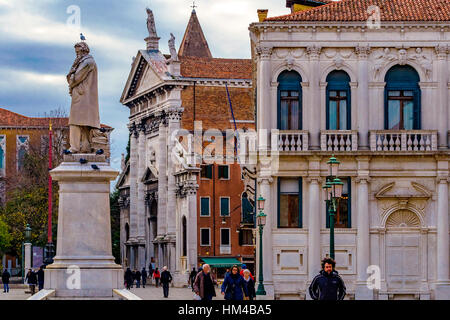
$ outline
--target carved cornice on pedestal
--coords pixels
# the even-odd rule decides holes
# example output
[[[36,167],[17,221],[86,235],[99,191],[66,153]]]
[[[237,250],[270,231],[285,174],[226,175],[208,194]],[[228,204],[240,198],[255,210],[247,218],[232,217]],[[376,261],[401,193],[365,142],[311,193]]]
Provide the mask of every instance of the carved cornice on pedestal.
[[[367,59],[371,52],[371,50],[370,46],[361,46],[357,45],[359,46],[355,47],[355,53],[358,57],[360,59]]]
[[[169,119],[169,121],[174,121],[178,122],[181,120],[184,109],[185,108],[179,107],[172,107],[167,110],[167,114]]]
[[[448,45],[444,45],[440,44],[435,47],[435,49],[438,59],[447,59],[447,56],[449,52],[449,47]]]
[[[308,46],[306,51],[310,58],[311,59],[319,59],[320,53],[321,55],[322,47],[320,46],[312,45],[314,46]]]

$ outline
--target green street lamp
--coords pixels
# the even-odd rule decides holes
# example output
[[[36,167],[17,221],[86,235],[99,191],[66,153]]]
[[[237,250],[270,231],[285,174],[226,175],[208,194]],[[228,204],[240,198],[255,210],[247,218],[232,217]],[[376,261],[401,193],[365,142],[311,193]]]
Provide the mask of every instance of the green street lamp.
[[[32,230],[29,224],[27,224],[25,230],[24,235],[25,233],[25,239],[27,243],[30,243],[31,241]]]
[[[344,183],[338,178],[338,169],[340,162],[332,154],[332,156],[327,163],[329,166],[329,174],[326,178],[326,184],[322,187],[325,193],[325,200],[329,213],[330,239],[330,257],[335,260],[334,232],[335,216],[337,211],[337,207],[340,199],[342,195]]]
[[[256,222],[259,228],[260,238],[260,242],[259,255],[260,259],[259,264],[259,281],[258,288],[256,292],[256,295],[266,295],[266,291],[265,291],[263,283],[264,279],[263,276],[263,240],[262,242],[263,236],[263,229],[266,223],[266,214],[263,213],[265,200],[261,195],[257,200],[257,203],[259,212],[257,216],[256,217]]]

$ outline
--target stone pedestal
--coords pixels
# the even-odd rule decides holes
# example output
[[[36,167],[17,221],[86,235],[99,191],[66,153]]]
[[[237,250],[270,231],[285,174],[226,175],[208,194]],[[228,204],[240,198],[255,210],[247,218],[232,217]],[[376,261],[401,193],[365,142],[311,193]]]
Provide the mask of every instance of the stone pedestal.
[[[116,178],[118,173],[105,162],[104,156],[78,154],[64,157],[64,162],[58,167],[51,171],[52,178],[59,182],[59,201],[57,247],[54,263],[48,266],[45,271],[45,289],[56,289],[55,297],[84,298],[104,298],[113,297],[113,289],[123,289],[123,271],[121,266],[116,264],[112,255],[110,213],[109,197],[110,191],[110,182]],[[87,163],[81,164],[79,159],[87,159]],[[95,164],[99,168],[96,170],[91,167]]]

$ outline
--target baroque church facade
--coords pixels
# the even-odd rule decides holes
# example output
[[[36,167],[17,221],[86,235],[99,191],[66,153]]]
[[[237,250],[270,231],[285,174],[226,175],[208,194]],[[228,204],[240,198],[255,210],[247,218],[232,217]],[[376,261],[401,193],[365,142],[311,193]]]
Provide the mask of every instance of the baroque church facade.
[[[159,268],[167,266],[174,276],[174,286],[183,286],[187,284],[188,272],[209,258],[225,256],[249,263],[254,263],[254,244],[242,245],[239,230],[243,229],[242,234],[252,233],[253,220],[246,227],[241,214],[241,198],[244,188],[240,166],[233,161],[225,164],[203,163],[200,149],[230,128],[254,127],[252,87],[252,66],[250,60],[213,58],[194,9],[177,53],[173,34],[169,42],[170,54],[163,54],[159,49],[159,39],[152,10],[147,9],[149,35],[146,39],[147,50],[140,50],[133,60],[132,68],[121,98],[121,103],[129,108],[130,152],[128,161],[123,161],[123,169],[119,181],[121,215],[120,220],[122,265],[135,269],[148,268],[150,263]],[[230,113],[229,101],[233,102],[235,122]],[[205,133],[214,128],[216,132],[209,137],[204,137]]]
[[[264,284],[269,299],[299,298],[309,299],[308,286],[320,269],[320,260],[329,254],[330,231],[324,195],[321,188],[328,173],[327,161],[333,153],[340,160],[339,177],[345,183],[336,218],[335,241],[337,269],[347,286],[347,299],[450,299],[449,256],[449,168],[450,154],[448,136],[450,127],[449,92],[450,4],[446,0],[343,0],[277,17],[267,18],[267,12],[249,27],[257,74],[257,105],[258,155],[257,164],[258,194],[266,198],[265,211],[268,217],[263,240]],[[367,280],[371,274],[369,266],[379,268],[380,287],[368,289]]]

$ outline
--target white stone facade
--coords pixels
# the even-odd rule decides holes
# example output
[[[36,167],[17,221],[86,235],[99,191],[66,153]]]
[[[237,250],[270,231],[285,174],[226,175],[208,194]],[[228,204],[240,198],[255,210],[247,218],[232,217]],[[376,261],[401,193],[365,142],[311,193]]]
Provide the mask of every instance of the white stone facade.
[[[365,299],[450,299],[449,262],[449,159],[448,131],[450,127],[449,96],[449,24],[435,23],[383,23],[379,29],[368,29],[364,23],[348,23],[268,22],[251,24],[250,32],[257,71],[257,127],[260,139],[259,149],[265,149],[261,142],[267,139],[267,147],[272,151],[266,156],[259,155],[257,164],[258,176],[258,193],[266,199],[267,224],[264,230],[263,250],[264,266],[264,284],[269,298],[308,298],[308,285],[320,269],[320,261],[329,251],[329,230],[326,226],[326,210],[322,188],[328,173],[327,159],[334,153],[341,163],[339,176],[351,178],[351,227],[335,229],[335,238],[337,269],[346,283],[348,298]],[[397,132],[385,130],[385,74],[395,65],[409,65],[420,75],[421,130],[401,130]],[[333,70],[344,70],[350,78],[351,106],[351,129],[338,131],[326,130],[327,77]],[[294,70],[301,76],[302,106],[302,128],[296,131],[280,131],[277,123],[279,74],[287,70]],[[301,177],[302,228],[279,228],[277,220],[278,210],[278,181],[279,177]],[[377,290],[369,290],[366,285],[367,269],[371,265],[380,266],[382,287]]]

